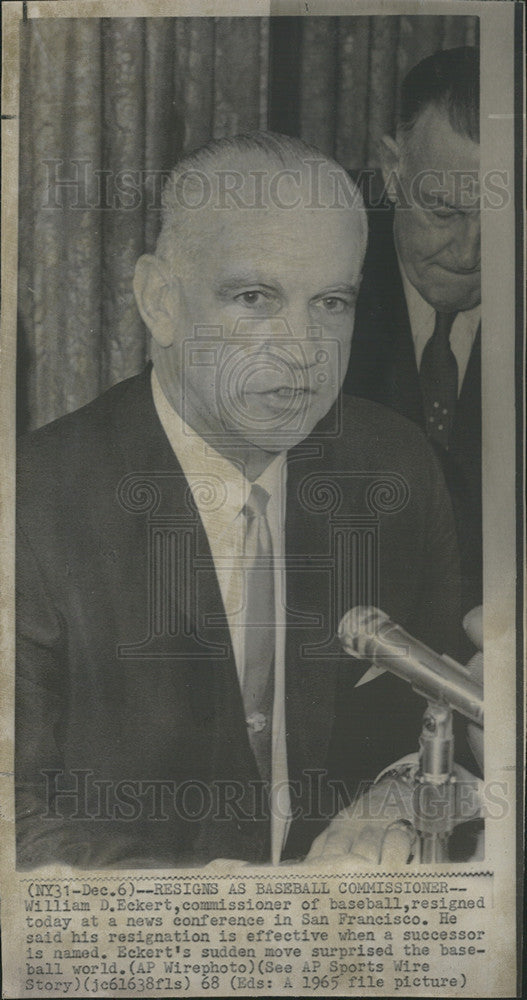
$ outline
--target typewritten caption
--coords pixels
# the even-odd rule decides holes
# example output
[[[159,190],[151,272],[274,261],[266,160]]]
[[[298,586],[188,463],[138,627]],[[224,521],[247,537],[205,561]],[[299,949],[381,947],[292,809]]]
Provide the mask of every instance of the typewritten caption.
[[[216,994],[221,995],[310,995],[319,992],[368,996],[451,995],[484,995],[485,956],[491,951],[493,908],[493,874],[487,871],[473,874],[371,875],[207,877],[200,876],[76,878],[53,881],[26,878],[21,884],[21,941],[25,941],[24,967],[21,971],[21,995],[56,997],[74,995],[159,996]]]

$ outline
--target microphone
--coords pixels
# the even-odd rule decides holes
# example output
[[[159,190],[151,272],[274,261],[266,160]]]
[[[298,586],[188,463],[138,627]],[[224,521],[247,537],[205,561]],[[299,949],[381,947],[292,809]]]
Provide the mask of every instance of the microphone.
[[[341,620],[338,630],[339,639],[345,652],[356,658],[370,660],[378,668],[388,670],[410,684],[416,692],[430,701],[446,704],[478,725],[483,725],[483,686],[472,678],[469,670],[445,654],[440,655],[412,636],[392,621],[387,614],[374,607],[358,606],[347,612]]]

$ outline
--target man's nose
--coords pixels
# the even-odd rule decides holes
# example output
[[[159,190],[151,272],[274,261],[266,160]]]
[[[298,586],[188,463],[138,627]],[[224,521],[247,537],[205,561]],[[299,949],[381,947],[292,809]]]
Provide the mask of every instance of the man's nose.
[[[455,253],[456,261],[461,270],[472,270],[477,268],[480,262],[481,252],[481,229],[479,214],[473,216],[465,215],[464,224],[457,235],[455,246]]]
[[[291,335],[294,340],[304,342],[316,335],[313,320],[310,313],[309,304],[302,301],[291,301],[284,310],[284,315]]]
[[[323,334],[321,326],[315,324],[308,305],[290,303],[276,316],[259,322],[259,338],[265,345],[265,350],[280,357],[293,369],[307,371],[319,366],[327,359],[327,353],[320,350],[326,345],[320,345]]]
[[[316,324],[310,312],[309,305],[291,303],[279,315],[264,319],[259,325],[259,336],[271,344],[282,344],[296,355],[297,349],[302,351],[303,367],[307,363],[315,363],[311,356],[315,353],[322,337],[322,328]]]

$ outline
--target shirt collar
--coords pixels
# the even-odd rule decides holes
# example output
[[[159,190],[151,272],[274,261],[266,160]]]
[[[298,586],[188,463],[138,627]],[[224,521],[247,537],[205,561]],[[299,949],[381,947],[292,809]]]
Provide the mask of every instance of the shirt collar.
[[[435,309],[420,294],[409,280],[399,257],[399,265],[412,333],[415,340],[417,330],[428,336],[432,334],[435,322]]]
[[[405,271],[399,255],[397,255],[408,311],[411,329],[414,340],[419,336],[431,336],[435,323],[435,309],[421,295],[408,278]],[[471,309],[458,312],[455,324],[462,323],[468,334],[474,337],[481,320],[481,305],[479,304]]]
[[[239,466],[225,458],[210,445],[186,423],[168,401],[153,368],[152,373],[152,390],[155,407],[161,423],[188,483],[201,518],[207,525],[207,530],[212,529],[217,537],[237,518],[247,501],[252,484],[245,476]],[[280,493],[283,467],[286,459],[286,452],[282,452],[273,460],[256,481],[270,494],[270,505],[277,505]]]

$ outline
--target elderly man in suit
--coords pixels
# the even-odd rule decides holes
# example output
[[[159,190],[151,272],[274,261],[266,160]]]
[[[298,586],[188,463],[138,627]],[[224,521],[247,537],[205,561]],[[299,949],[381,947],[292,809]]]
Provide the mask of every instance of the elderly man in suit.
[[[481,370],[479,142],[479,65],[477,49],[465,47],[437,52],[414,67],[403,81],[399,120],[395,138],[385,135],[380,144],[384,192],[375,191],[375,178],[364,193],[369,206],[370,239],[359,298],[349,367],[344,386],[345,391],[383,403],[418,424],[426,433],[439,458],[451,496],[457,526],[463,581],[463,611],[467,611],[482,601],[481,504]]]
[[[360,195],[340,167],[297,139],[256,133],[214,142],[179,162],[165,190],[162,228],[155,254],[139,259],[134,283],[139,309],[152,335],[152,365],[83,408],[30,435],[20,448],[18,508],[17,821],[19,866],[28,867],[56,861],[79,865],[196,865],[227,857],[257,862],[303,857],[334,814],[387,764],[415,748],[424,702],[388,672],[366,683],[369,665],[346,658],[335,637],[340,617],[351,605],[375,603],[434,648],[455,654],[459,618],[456,534],[441,471],[424,438],[411,423],[368,401],[341,397],[366,241],[366,219]],[[335,192],[347,184],[348,205],[336,209]]]

